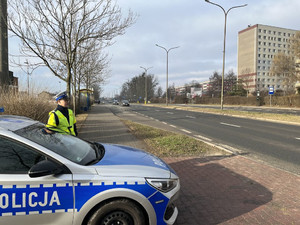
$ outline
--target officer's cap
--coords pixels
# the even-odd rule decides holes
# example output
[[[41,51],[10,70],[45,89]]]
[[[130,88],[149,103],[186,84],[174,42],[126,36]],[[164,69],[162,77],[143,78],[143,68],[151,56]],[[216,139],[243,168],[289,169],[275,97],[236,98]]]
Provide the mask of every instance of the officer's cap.
[[[55,97],[56,102],[57,101],[61,99],[68,99],[68,96],[65,90],[64,92],[62,92],[58,93]]]

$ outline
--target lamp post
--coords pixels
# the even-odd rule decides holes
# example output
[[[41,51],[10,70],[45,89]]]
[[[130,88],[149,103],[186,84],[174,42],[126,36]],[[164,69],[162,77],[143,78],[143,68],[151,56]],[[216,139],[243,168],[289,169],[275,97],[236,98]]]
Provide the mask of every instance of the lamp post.
[[[145,104],[147,104],[147,71],[152,68],[154,67],[145,68],[141,66],[139,67],[145,70]]]
[[[180,46],[169,48],[168,50],[164,47],[157,44],[156,45],[156,46],[161,48],[165,50],[167,55],[166,70],[166,104],[168,107],[168,55],[169,51],[171,51],[173,49],[179,48]]]
[[[205,0],[206,2],[219,7],[220,8],[221,8],[224,13],[225,17],[224,29],[224,33],[223,50],[223,58],[222,75],[222,81],[221,98],[221,110],[223,110],[224,91],[224,80],[225,62],[225,56],[226,38],[226,30],[227,20],[227,16],[230,10],[235,9],[233,8],[238,8],[247,6],[247,4],[235,6],[230,8],[226,11],[225,10],[221,5],[214,3],[209,0]]]

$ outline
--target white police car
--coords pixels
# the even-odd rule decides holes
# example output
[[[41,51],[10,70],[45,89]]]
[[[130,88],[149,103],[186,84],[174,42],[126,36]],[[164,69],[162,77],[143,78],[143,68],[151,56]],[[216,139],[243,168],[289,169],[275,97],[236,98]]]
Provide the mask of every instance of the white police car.
[[[174,204],[179,192],[180,186],[178,177],[174,171],[160,159],[143,151],[123,146],[87,142],[73,136],[58,134],[46,134],[42,131],[44,124],[24,117],[12,116],[0,116],[0,224],[42,225],[46,224],[67,225],[115,225],[119,224],[128,225],[152,225],[173,224],[179,212]]]

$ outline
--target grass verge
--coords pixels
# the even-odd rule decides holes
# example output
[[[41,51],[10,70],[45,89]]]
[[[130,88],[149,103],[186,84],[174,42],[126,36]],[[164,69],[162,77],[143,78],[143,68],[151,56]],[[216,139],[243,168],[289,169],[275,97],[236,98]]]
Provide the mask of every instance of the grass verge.
[[[132,133],[134,135],[141,140],[143,140],[149,147],[149,152],[155,155],[160,157],[169,156],[175,157],[182,156],[197,156],[199,157],[217,155],[228,155],[229,153],[223,151],[215,147],[185,135],[178,134],[171,132],[163,130],[140,124],[127,120],[123,120],[123,123],[128,126]]]
[[[212,113],[225,115],[232,116],[243,117],[255,119],[266,120],[270,120],[274,121],[281,122],[295,123],[300,124],[300,117],[296,115],[284,114],[267,113],[263,112],[258,112],[242,111],[228,110],[224,109],[224,110],[219,109],[205,108],[190,107],[186,106],[185,107],[175,106],[166,106],[158,105],[152,104],[154,105],[149,105],[147,106],[161,107],[173,109],[191,111],[207,113]]]

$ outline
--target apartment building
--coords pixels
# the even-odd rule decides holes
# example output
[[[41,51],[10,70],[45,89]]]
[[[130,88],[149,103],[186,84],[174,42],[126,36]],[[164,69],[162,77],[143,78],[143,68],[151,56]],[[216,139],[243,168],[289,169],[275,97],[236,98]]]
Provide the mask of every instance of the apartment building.
[[[288,29],[271,26],[257,24],[240,31],[238,34],[238,79],[243,79],[243,84],[245,89],[249,90],[250,93],[259,90],[268,90],[269,87],[274,87],[274,90],[290,88],[283,84],[283,79],[279,76],[271,76],[270,71],[272,60],[277,53],[282,52],[289,54],[289,48],[290,46],[289,39],[294,36],[297,30]]]

